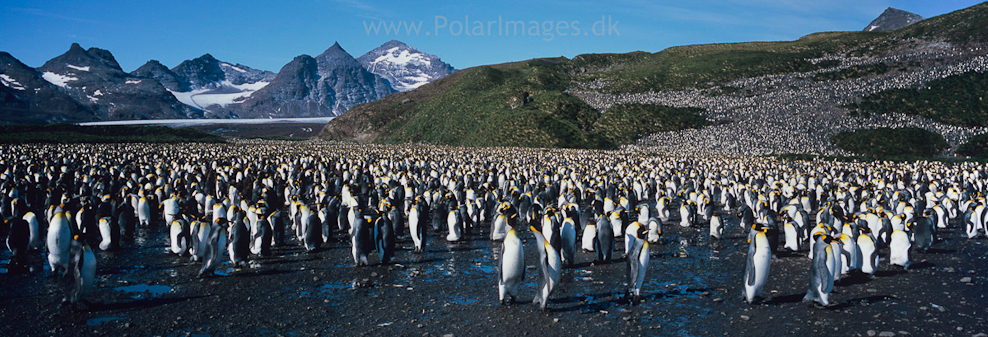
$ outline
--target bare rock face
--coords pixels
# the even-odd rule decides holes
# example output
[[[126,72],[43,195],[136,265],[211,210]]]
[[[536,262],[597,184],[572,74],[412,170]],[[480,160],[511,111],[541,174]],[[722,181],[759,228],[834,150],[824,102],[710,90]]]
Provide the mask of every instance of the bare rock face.
[[[252,94],[244,103],[232,107],[229,111],[232,116],[244,118],[293,117],[314,117],[337,116],[345,112],[355,105],[373,101],[395,92],[385,79],[368,71],[337,43],[315,58],[308,55],[298,56],[282,68],[270,84]]]
[[[884,31],[900,29],[925,19],[919,15],[909,12],[889,7],[877,18],[870,23],[863,31]]]

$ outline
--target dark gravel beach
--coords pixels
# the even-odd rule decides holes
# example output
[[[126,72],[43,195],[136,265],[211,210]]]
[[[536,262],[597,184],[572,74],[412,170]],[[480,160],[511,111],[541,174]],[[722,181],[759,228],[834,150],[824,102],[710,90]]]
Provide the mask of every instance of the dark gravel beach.
[[[741,301],[742,279],[747,244],[738,226],[730,225],[723,240],[711,240],[705,228],[684,228],[668,223],[660,242],[651,246],[651,261],[643,291],[644,303],[632,307],[624,298],[626,260],[620,257],[612,264],[592,266],[593,253],[578,252],[576,266],[566,271],[546,313],[529,302],[536,292],[533,235],[523,230],[528,268],[518,304],[503,306],[497,300],[497,261],[501,245],[476,232],[464,242],[450,245],[439,233],[431,233],[424,254],[411,253],[411,240],[398,240],[402,248],[391,265],[379,265],[373,254],[370,267],[353,267],[348,241],[334,242],[314,253],[307,253],[292,240],[288,246],[275,247],[273,257],[254,259],[250,268],[235,269],[224,263],[215,277],[196,279],[199,265],[165,251],[167,236],[163,227],[143,229],[119,251],[99,253],[96,289],[80,307],[59,306],[65,289],[42,266],[42,253],[32,254],[34,271],[26,274],[0,274],[0,330],[7,336],[62,335],[399,335],[404,336],[551,335],[582,336],[623,335],[792,335],[889,336],[895,335],[940,336],[984,335],[988,330],[984,317],[988,252],[985,239],[962,239],[955,228],[941,231],[941,239],[929,253],[912,252],[913,265],[909,270],[887,265],[888,251],[883,248],[881,266],[874,277],[855,276],[837,283],[828,308],[800,302],[808,286],[809,261],[804,254],[778,253],[773,262],[764,300],[752,306]]]

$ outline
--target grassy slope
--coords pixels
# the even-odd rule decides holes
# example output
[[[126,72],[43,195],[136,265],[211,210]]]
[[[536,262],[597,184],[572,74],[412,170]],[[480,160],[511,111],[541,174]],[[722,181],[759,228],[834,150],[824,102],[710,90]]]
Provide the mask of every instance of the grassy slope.
[[[958,155],[966,156],[975,158],[988,159],[988,134],[982,134],[969,138],[968,142],[960,145],[957,151]]]
[[[466,69],[410,92],[398,93],[374,102],[358,106],[328,124],[319,137],[327,139],[369,142],[423,142],[452,145],[562,147],[608,147],[627,141],[624,131],[607,130],[606,114],[601,114],[565,91],[575,84],[599,79],[607,81],[611,92],[637,92],[671,90],[692,87],[710,87],[744,77],[812,70],[834,65],[826,62],[814,64],[806,59],[842,52],[858,55],[896,48],[902,40],[912,38],[947,40],[957,43],[988,40],[988,3],[923,21],[901,30],[890,32],[853,32],[812,34],[795,41],[699,45],[670,48],[656,53],[636,52],[624,54],[586,54],[571,59],[542,59]],[[511,109],[512,98],[521,99],[527,92],[531,101],[515,109]],[[857,73],[834,74],[841,77],[863,76]],[[598,118],[605,122],[598,131]],[[861,69],[866,73],[878,69]]]
[[[847,106],[855,113],[867,115],[873,113],[882,114],[896,112],[923,116],[935,121],[953,125],[968,127],[979,127],[988,126],[988,73],[965,73],[930,82],[922,88],[889,90],[862,98],[860,103],[851,104]]]
[[[10,125],[0,126],[0,143],[14,144],[19,143],[167,143],[190,142],[206,142],[213,143],[224,142],[223,138],[197,130],[188,128],[173,128],[161,126],[83,126],[64,124],[56,124],[52,125]]]
[[[936,133],[917,128],[905,128],[899,129],[879,128],[877,129],[866,129],[839,133],[831,138],[837,147],[847,151],[868,156],[883,157],[933,157],[949,146],[942,136]]]

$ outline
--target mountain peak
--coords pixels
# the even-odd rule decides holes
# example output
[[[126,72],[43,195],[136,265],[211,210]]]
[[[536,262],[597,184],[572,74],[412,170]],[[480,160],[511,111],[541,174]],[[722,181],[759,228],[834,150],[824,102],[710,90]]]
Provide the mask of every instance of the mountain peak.
[[[344,49],[342,47],[338,42],[334,42],[334,44],[318,56],[316,58],[318,59],[328,57],[337,58],[343,56],[348,56],[352,58],[352,56]]]
[[[396,89],[400,91],[407,91],[448,75],[455,71],[453,67],[446,63],[436,56],[422,52],[400,41],[391,40],[361,56],[358,60],[367,70],[386,79]]]
[[[924,20],[922,16],[906,11],[888,7],[881,15],[870,23],[863,31],[884,31],[900,29],[922,20]]]

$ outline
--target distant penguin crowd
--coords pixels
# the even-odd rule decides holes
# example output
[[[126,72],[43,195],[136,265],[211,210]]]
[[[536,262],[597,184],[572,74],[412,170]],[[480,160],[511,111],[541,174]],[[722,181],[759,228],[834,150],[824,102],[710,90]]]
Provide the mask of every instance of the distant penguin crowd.
[[[198,277],[211,277],[225,260],[234,268],[246,268],[259,259],[276,259],[271,248],[294,245],[311,253],[330,245],[348,245],[354,267],[392,263],[397,255],[422,253],[441,241],[453,244],[478,237],[500,243],[497,286],[499,302],[510,305],[520,296],[533,296],[532,304],[548,309],[555,291],[566,286],[560,275],[576,264],[578,250],[591,252],[593,266],[622,260],[627,264],[624,290],[631,305],[642,301],[651,258],[650,247],[661,243],[662,230],[701,231],[714,240],[726,240],[724,230],[740,230],[748,246],[741,283],[743,301],[756,304],[773,278],[794,276],[770,274],[774,254],[805,254],[809,278],[804,301],[828,307],[834,283],[844,277],[874,274],[882,262],[908,269],[912,252],[934,250],[940,229],[957,226],[965,239],[986,235],[986,166],[977,163],[792,161],[763,157],[723,156],[666,156],[632,151],[558,150],[511,148],[472,148],[402,145],[365,145],[311,142],[241,141],[230,144],[168,144],[0,145],[0,234],[6,238],[11,272],[33,270],[29,251],[44,251],[46,269],[66,286],[63,303],[77,305],[95,288],[98,252],[130,249],[137,231],[163,231],[169,253],[194,261]],[[536,294],[519,294],[528,264],[537,266]],[[535,250],[537,261],[525,261],[525,249]],[[411,240],[410,250],[396,243]]]

